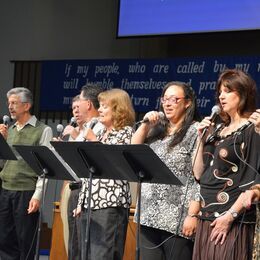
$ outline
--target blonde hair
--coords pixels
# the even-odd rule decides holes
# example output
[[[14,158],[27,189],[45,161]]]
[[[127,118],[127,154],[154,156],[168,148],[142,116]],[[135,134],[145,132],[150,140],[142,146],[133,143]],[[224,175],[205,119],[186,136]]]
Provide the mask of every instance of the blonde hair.
[[[111,107],[112,113],[113,127],[117,130],[118,130],[126,126],[133,126],[135,121],[135,112],[130,98],[127,92],[121,89],[115,88],[99,93],[98,98],[99,102],[105,102]]]

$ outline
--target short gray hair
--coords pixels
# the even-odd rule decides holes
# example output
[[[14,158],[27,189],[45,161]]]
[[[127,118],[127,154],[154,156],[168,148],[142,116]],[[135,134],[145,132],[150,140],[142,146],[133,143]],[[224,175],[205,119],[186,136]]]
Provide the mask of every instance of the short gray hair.
[[[21,102],[26,103],[31,103],[29,104],[33,105],[33,97],[31,91],[29,89],[22,87],[15,87],[17,88],[13,88],[7,92],[7,98],[8,98],[12,95],[16,95],[20,97]]]

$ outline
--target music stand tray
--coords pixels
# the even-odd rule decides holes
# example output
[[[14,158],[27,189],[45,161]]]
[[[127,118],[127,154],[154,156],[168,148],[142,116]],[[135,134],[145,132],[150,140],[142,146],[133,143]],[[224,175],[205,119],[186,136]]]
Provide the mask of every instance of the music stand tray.
[[[9,145],[8,144],[5,139],[2,135],[1,133],[0,135],[0,159],[7,160],[17,160],[16,156]]]
[[[126,160],[120,162],[120,156],[124,159],[121,151],[113,151],[113,152],[107,151],[106,147],[111,150],[112,146],[103,144],[99,142],[51,142],[54,148],[71,167],[80,178],[89,178],[91,173],[93,178],[108,179],[117,179],[132,180],[129,176],[133,173]],[[110,156],[105,155],[109,152]],[[114,163],[117,162],[117,165]]]
[[[17,145],[13,145],[18,152],[32,169],[34,170],[36,174],[43,178],[43,188],[42,203],[40,204],[39,215],[39,219],[36,248],[36,259],[39,260],[39,246],[41,229],[42,215],[42,210],[44,205],[45,197],[45,178],[51,179],[62,180],[79,180],[73,177],[73,171],[68,171],[69,167],[63,160],[63,162],[56,156],[52,150],[45,146],[33,146]]]
[[[139,180],[138,171],[142,170],[145,176],[141,178],[142,182],[167,184],[182,185],[182,183],[158,157],[148,145],[109,145],[96,142],[51,142],[55,149],[70,166],[80,178],[89,178],[89,168],[93,167],[95,171],[93,174],[93,178],[127,180],[133,182],[138,182]],[[86,161],[82,158],[85,157]]]
[[[56,155],[54,151],[45,146],[33,146],[17,145],[13,145],[18,152],[36,173],[37,175],[41,176],[43,172],[42,171],[45,167],[48,171],[47,175],[46,173],[46,178],[50,179],[61,180],[74,180],[78,181],[79,179],[73,172],[65,162],[62,162],[60,158]]]

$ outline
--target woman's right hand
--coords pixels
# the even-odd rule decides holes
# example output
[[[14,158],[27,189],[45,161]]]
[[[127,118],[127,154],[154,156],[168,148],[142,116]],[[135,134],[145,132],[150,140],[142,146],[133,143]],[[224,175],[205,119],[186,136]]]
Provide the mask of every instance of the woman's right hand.
[[[156,125],[159,121],[161,117],[160,114],[160,112],[154,111],[149,111],[144,115],[143,120],[140,121],[135,124],[137,125],[141,124],[140,125],[137,129],[133,135],[131,139],[131,144],[143,144],[151,128]]]
[[[227,213],[215,219],[210,225],[212,228],[211,234],[210,237],[211,242],[214,242],[216,246],[219,242],[222,245],[226,239],[228,233],[234,220],[230,213]]]
[[[161,118],[160,112],[156,111],[150,111],[148,112],[147,112],[143,118],[142,123],[145,124],[152,126],[157,125],[155,124],[159,124],[158,123]]]
[[[211,130],[212,126],[214,126],[214,122],[211,122],[211,117],[209,116],[207,117],[205,117],[199,124],[197,128],[198,134],[199,137],[204,139],[205,140]],[[204,134],[205,132],[205,129],[209,129],[206,132],[207,132],[204,136],[203,132]]]

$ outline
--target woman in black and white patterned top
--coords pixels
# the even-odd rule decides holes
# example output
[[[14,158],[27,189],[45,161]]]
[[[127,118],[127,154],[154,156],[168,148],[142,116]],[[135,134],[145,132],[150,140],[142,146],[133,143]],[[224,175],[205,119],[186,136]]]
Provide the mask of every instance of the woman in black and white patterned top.
[[[128,181],[107,179],[93,179],[92,187],[91,208],[90,240],[89,259],[101,260],[105,260],[109,259],[118,260],[123,258],[124,246],[126,235],[128,219],[128,213],[131,202],[130,188]],[[129,94],[121,89],[112,89],[102,92],[98,97],[100,107],[98,111],[100,115],[99,120],[105,127],[96,137],[90,129],[87,133],[86,139],[92,141],[99,141],[105,144],[129,144],[133,133],[133,127],[135,115]],[[78,208],[87,208],[88,182],[84,182],[82,188],[79,198]]]
[[[195,181],[192,174],[192,161],[191,157],[194,149],[195,142],[197,137],[196,124],[195,120],[197,119],[195,94],[192,88],[187,84],[180,82],[170,82],[164,87],[161,100],[162,108],[165,115],[165,120],[160,119],[160,113],[153,111],[147,113],[144,117],[149,119],[149,123],[142,123],[132,138],[132,143],[140,144],[146,141],[159,157],[168,167],[184,184],[183,186],[142,183],[141,212],[141,255],[143,260],[172,259],[191,259],[193,245],[192,238],[195,232],[197,221],[196,215],[199,211],[199,186]]]

